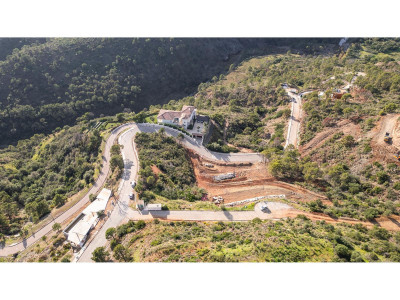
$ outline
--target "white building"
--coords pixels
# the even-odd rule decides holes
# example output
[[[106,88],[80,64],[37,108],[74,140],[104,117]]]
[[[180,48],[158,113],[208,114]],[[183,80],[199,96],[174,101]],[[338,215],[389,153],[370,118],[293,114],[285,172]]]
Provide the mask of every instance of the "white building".
[[[196,108],[193,106],[188,106],[184,105],[181,111],[177,111],[167,110],[161,109],[157,117],[157,119],[158,123],[165,124],[169,124],[179,126],[184,128],[187,129],[189,125],[193,125],[193,122],[196,116]]]
[[[162,205],[160,204],[149,204],[146,206],[146,210],[151,211],[161,211],[162,209]]]
[[[97,213],[105,210],[109,199],[111,197],[112,191],[104,188],[93,202],[83,210],[84,211],[68,225],[63,232],[67,239],[74,247],[81,248],[86,241],[90,230],[94,228],[98,222],[99,218]]]

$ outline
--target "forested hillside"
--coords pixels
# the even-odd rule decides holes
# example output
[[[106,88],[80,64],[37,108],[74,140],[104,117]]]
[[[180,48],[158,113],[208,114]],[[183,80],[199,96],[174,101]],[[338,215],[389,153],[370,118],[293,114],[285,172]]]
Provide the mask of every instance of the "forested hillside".
[[[308,53],[329,50],[337,43],[336,39],[306,39],[301,41],[289,39],[180,39],[158,38],[148,39],[49,39],[48,41],[24,46],[19,50],[10,51],[13,45],[17,48],[27,41],[5,40],[1,42],[3,50],[0,57],[0,90],[0,144],[4,145],[32,135],[36,133],[47,133],[58,126],[73,123],[77,117],[89,112],[95,116],[108,115],[128,110],[138,111],[152,104],[164,103],[168,100],[181,97],[192,93],[198,84],[226,71],[231,64],[246,56],[276,51],[286,51],[292,48]]]
[[[0,150],[0,241],[2,234],[12,235],[17,234],[30,218],[34,223],[50,212],[52,208],[63,206],[68,197],[80,191],[94,181],[95,168],[102,139],[98,131],[94,130],[88,131],[82,124],[58,130],[46,137],[42,134],[37,134],[29,139],[19,141],[17,145]]]
[[[12,55],[13,51],[17,51],[26,45],[31,45],[36,43],[38,44],[47,42],[45,38],[0,38],[0,61],[5,59],[8,55]]]

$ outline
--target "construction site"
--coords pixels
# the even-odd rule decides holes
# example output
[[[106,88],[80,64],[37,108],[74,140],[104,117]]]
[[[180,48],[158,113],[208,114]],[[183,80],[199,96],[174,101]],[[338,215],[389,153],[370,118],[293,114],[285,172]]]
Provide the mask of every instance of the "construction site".
[[[192,151],[188,151],[194,170],[198,186],[204,189],[208,192],[207,199],[217,204],[223,204],[228,206],[231,203],[266,196],[266,198],[279,198],[291,203],[309,202],[317,199],[321,199],[329,204],[325,197],[307,190],[299,186],[284,182],[278,180],[269,174],[266,163],[229,163],[218,161],[211,161],[200,156]],[[250,202],[239,202],[237,206],[244,205]],[[253,202],[259,201],[255,199]]]

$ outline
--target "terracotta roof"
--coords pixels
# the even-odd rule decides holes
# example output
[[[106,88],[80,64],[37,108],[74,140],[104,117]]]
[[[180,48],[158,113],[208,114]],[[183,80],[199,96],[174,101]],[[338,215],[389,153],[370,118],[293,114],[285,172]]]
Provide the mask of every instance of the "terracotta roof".
[[[159,119],[169,120],[173,121],[176,118],[180,119],[181,118],[189,118],[192,113],[195,109],[195,107],[193,106],[188,106],[184,105],[181,111],[176,111],[161,109],[157,117]]]
[[[176,118],[180,118],[181,114],[182,113],[178,111],[174,111],[161,109],[157,117],[159,119],[170,120],[172,121]]]
[[[185,106],[187,105],[183,106],[182,110],[181,112],[183,117],[187,118],[190,117],[190,116],[195,109],[195,107],[193,106]]]

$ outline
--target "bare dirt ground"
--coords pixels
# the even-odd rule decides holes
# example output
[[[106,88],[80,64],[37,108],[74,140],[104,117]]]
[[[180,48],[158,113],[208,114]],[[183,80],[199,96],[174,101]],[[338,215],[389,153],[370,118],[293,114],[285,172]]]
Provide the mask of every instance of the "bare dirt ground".
[[[379,161],[384,160],[390,162],[398,162],[396,158],[394,157],[400,149],[400,131],[398,119],[400,116],[400,114],[390,114],[382,117],[375,128],[374,127],[368,135],[368,137],[372,138],[371,143],[372,151],[373,155],[373,159]],[[389,132],[392,137],[392,142],[388,143],[384,142],[384,137],[386,132]]]
[[[248,199],[255,197],[269,195],[285,195],[288,200],[295,203],[313,201],[311,200],[321,199],[331,205],[331,202],[327,201],[325,197],[307,190],[299,186],[277,180],[269,174],[265,163],[247,164],[221,163],[217,163],[209,161],[203,159],[193,152],[189,151],[189,155],[193,165],[198,186],[207,190],[209,200],[214,196],[222,196],[225,203]],[[237,174],[235,178],[218,182],[215,182],[213,178],[216,175],[228,173],[233,173]]]
[[[163,172],[155,165],[152,165],[151,168],[154,174],[158,175]]]

